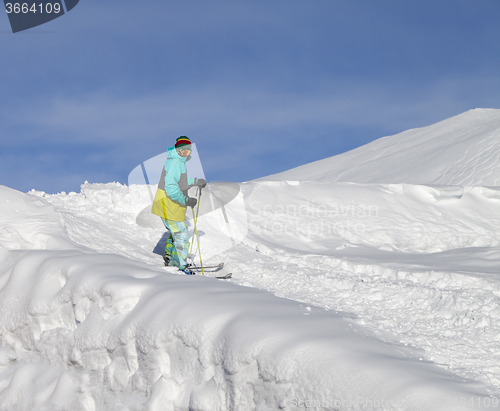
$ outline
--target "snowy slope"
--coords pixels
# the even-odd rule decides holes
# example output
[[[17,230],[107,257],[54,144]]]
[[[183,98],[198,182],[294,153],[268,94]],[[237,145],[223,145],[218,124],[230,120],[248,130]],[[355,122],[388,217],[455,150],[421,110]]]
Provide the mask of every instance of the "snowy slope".
[[[336,182],[324,177],[328,159],[308,166],[309,178],[256,181],[232,185],[211,184],[207,187],[198,227],[205,264],[224,260],[234,279],[223,283],[208,276],[187,277],[161,265],[166,233],[160,222],[149,214],[152,186],[84,183],[79,193],[49,195],[34,190],[26,195],[0,185],[0,410],[292,410],[299,409],[417,411],[500,409],[500,192],[486,172],[499,169],[495,146],[485,151],[483,144],[495,145],[498,110],[476,110],[424,129],[402,133],[412,136],[394,144],[395,136],[372,143],[387,145],[372,150],[358,149],[359,167],[344,175],[373,178],[373,182]],[[440,168],[433,166],[432,152],[425,152],[433,144],[453,151],[453,138],[462,149],[460,160],[457,153],[441,158]],[[395,161],[406,149],[408,158],[425,163],[424,173],[412,175],[406,162],[394,175]],[[226,191],[233,200],[222,209],[213,194]],[[421,178],[434,185],[411,184]],[[371,167],[378,162],[379,176]]]
[[[240,185],[246,204],[249,233],[243,242],[217,256],[209,233],[221,230],[209,220],[201,223],[200,230],[208,234],[201,237],[205,257],[214,261],[225,259],[236,273],[234,282],[270,290],[278,295],[328,308],[351,312],[359,316],[359,321],[374,331],[387,331],[399,337],[400,341],[425,350],[424,356],[466,376],[472,376],[500,389],[500,352],[497,348],[500,324],[498,270],[500,263],[500,222],[498,212],[500,193],[492,188],[436,187],[409,185],[371,185],[347,183],[324,183],[253,182]],[[143,187],[143,196],[139,195],[137,186],[130,187],[133,196],[128,196],[127,187],[118,185],[83,185],[82,194],[46,196],[64,215],[70,237],[83,245],[95,244],[98,251],[116,253],[153,264],[159,264],[160,257],[151,253],[164,229],[137,227],[133,216],[148,202],[147,189]],[[113,211],[113,204],[120,204],[119,210],[129,209],[131,213]],[[134,197],[138,203],[134,206],[130,202]]]
[[[134,236],[133,206],[127,187],[111,184],[82,187],[83,194],[47,196],[57,207],[50,206],[40,193],[30,196],[0,186],[0,224],[3,233],[0,250],[0,410],[161,410],[178,409],[211,410],[292,409],[298,407],[355,410],[370,409],[374,403],[383,410],[447,410],[490,409],[497,400],[485,394],[492,389],[480,383],[453,374],[419,357],[419,350],[397,342],[393,337],[382,339],[368,329],[357,324],[352,314],[317,308],[276,297],[267,292],[207,278],[178,275],[175,270],[152,266],[141,260],[139,249],[133,259],[107,252],[106,246],[121,249],[123,255],[133,248],[132,241],[119,237],[120,230]],[[98,242],[95,250],[76,244],[81,238],[92,242],[96,237],[116,239],[115,243]],[[113,224],[100,225],[104,215],[122,221],[122,226],[113,231]],[[461,397],[474,401],[475,405],[455,404]],[[96,229],[83,235],[80,222]],[[151,249],[144,256],[151,257]]]
[[[498,190],[481,187],[446,187],[407,185],[383,185],[346,183],[286,182],[260,182],[243,185],[247,197],[250,232],[246,244],[254,249],[260,257],[253,260],[249,268],[242,264],[238,267],[246,273],[245,279],[253,285],[274,291],[278,295],[333,309],[356,313],[360,324],[398,336],[398,341],[421,348],[425,352],[424,356],[464,376],[472,376],[500,388],[500,351],[499,347],[500,311],[500,221],[499,216],[500,198]],[[249,250],[235,250],[230,259],[242,258]]]
[[[366,145],[345,153],[264,178],[274,180],[327,181],[334,182],[387,183],[401,183],[474,186],[500,186],[500,109],[475,109],[430,126],[406,131],[399,134],[379,139]]]

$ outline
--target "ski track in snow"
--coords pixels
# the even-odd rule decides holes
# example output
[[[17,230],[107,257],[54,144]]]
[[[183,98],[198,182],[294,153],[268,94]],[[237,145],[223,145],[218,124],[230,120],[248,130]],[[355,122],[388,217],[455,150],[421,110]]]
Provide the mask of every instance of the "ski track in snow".
[[[422,356],[466,377],[476,378],[500,389],[500,336],[498,332],[500,325],[500,287],[479,279],[451,272],[396,270],[373,264],[363,264],[320,256],[308,256],[280,251],[269,257],[253,258],[251,264],[237,264],[237,271],[241,276],[240,283],[270,290],[277,295],[329,309],[354,313],[358,316],[358,323],[378,332],[385,331],[397,336],[401,343],[423,349]],[[241,260],[250,251],[246,249],[232,255],[230,259]],[[379,333],[382,340],[385,334]]]
[[[450,235],[447,249],[453,251],[453,245],[462,245],[465,254],[477,252],[478,268],[454,269],[450,259],[441,264],[433,264],[422,251],[398,254],[396,245],[383,255],[400,255],[393,261],[381,258],[375,249],[371,255],[361,249],[357,255],[355,245],[344,238],[335,237],[323,253],[313,251],[321,246],[315,240],[292,242],[280,241],[264,230],[258,235],[250,233],[244,242],[227,251],[222,256],[212,255],[211,262],[226,261],[227,268],[234,273],[233,283],[268,290],[279,296],[327,309],[352,313],[357,323],[375,332],[382,340],[395,341],[420,350],[420,356],[464,377],[476,379],[491,386],[492,393],[500,394],[500,282],[496,272],[500,259],[500,249],[494,232],[488,240],[485,231],[484,244],[474,243],[474,233],[477,227],[471,227],[468,239],[464,224],[459,223],[456,228],[463,231],[463,238],[455,239]],[[102,253],[116,253],[156,266],[162,266],[161,256],[152,253],[165,230],[140,227],[135,224],[136,211],[149,201],[144,193],[141,206],[116,210],[123,206],[118,199],[112,203],[105,196],[108,186],[89,185],[81,191],[87,194],[84,202],[81,195],[44,195],[45,199],[52,203],[63,217],[68,234],[73,241]],[[458,201],[464,201],[462,194],[449,196],[450,189],[442,189],[409,186],[405,193],[397,186],[376,189],[385,199],[397,197],[392,207],[396,207],[399,198],[408,198],[408,193],[425,193],[425,201],[436,204],[436,198],[453,212]],[[292,187],[285,183],[261,183],[243,184],[248,202],[267,199],[274,201],[269,190],[286,199],[293,197]],[[290,219],[285,215],[263,215],[262,211],[248,207],[249,226],[265,225],[268,220]],[[403,231],[407,230],[403,214],[394,216]],[[485,203],[498,207],[498,198],[482,197]],[[436,241],[441,235],[438,229],[426,227]],[[430,243],[425,232],[416,233],[427,247]],[[337,190],[353,189],[352,184],[332,186]],[[365,197],[373,187],[358,187]],[[493,232],[500,227],[498,220],[490,221]],[[322,193],[331,186],[315,184]],[[121,197],[125,197],[126,186],[115,190],[123,190]],[[484,252],[488,252],[489,260],[484,260]],[[443,220],[448,216],[438,213]],[[418,243],[408,242],[418,248]],[[418,262],[408,260],[409,256]],[[447,246],[440,244],[444,251]]]
[[[454,181],[458,185],[464,184],[470,175],[476,176],[478,185],[483,185],[483,178],[489,180],[487,177],[495,177],[492,169],[491,164],[498,164],[499,153],[495,151],[498,144],[499,132],[495,131],[477,143],[477,147],[481,147],[481,150],[473,155],[468,155],[472,148],[473,147],[468,147],[465,151],[461,159],[457,159],[457,163],[462,165],[461,169],[456,169],[456,167],[450,166],[448,168],[443,174],[442,180],[447,181]]]

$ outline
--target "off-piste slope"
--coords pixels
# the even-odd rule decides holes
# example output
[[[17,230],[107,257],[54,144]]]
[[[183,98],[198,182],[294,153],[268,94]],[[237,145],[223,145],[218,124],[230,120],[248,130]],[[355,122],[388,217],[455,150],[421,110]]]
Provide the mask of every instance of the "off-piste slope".
[[[398,183],[444,185],[481,186],[500,186],[500,109],[475,109],[426,127],[406,131],[392,136],[381,138],[363,146],[345,153],[308,164],[264,178],[268,180],[287,180],[374,183]]]
[[[131,198],[133,190],[118,184],[82,186],[82,193],[44,197],[42,193],[23,194],[0,185],[0,410],[142,410],[212,410],[321,409],[362,411],[369,409],[431,411],[499,409],[498,400],[488,395],[492,387],[448,371],[420,357],[421,351],[387,338],[383,340],[355,321],[355,315],[333,310],[328,311],[302,303],[280,299],[267,292],[200,276],[190,277],[181,275],[174,269],[147,264],[162,260],[149,258],[162,231],[154,228],[138,230],[135,217],[143,205],[135,209]],[[239,262],[247,264],[258,255],[246,253]],[[147,243],[149,251],[142,256],[140,243]],[[147,187],[143,187],[141,197],[147,197]],[[123,231],[116,230],[118,219]],[[263,275],[258,271],[247,278]],[[118,255],[118,249],[128,256]]]

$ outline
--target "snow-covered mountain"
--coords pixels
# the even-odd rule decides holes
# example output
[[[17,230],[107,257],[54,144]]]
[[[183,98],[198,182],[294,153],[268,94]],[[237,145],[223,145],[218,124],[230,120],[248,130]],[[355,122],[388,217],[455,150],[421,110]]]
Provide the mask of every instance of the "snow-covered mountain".
[[[302,167],[310,173],[306,179],[284,173],[280,182],[277,177],[227,186],[233,200],[223,208],[214,206],[219,186],[210,183],[202,197],[204,213],[198,222],[204,264],[225,261],[227,270],[233,271],[233,279],[224,283],[207,275],[189,277],[161,264],[166,235],[163,228],[148,212],[151,186],[83,183],[80,193],[50,195],[34,190],[25,194],[0,185],[0,411],[38,410],[127,411],[193,410],[200,411],[294,410],[301,409],[347,411],[445,411],[500,410],[500,190],[487,178],[486,163],[495,169],[495,147],[481,147],[495,141],[498,110],[476,110],[423,129],[402,133],[404,144],[395,144],[396,135],[371,144],[387,144],[370,151],[365,145],[356,155],[360,165],[350,176],[372,178],[378,163],[381,182],[334,182],[325,177],[325,163],[337,167],[336,157]],[[431,140],[452,151],[453,135],[464,152],[450,152],[441,166],[418,173],[417,165],[411,178],[426,176],[434,185],[409,184],[411,168],[404,162],[408,181],[392,182],[394,161],[401,154],[430,164]],[[463,122],[476,130],[465,135]],[[490,187],[473,186],[482,181]]]
[[[323,181],[338,182],[431,184],[444,185],[486,186],[500,186],[500,109],[475,109],[426,127],[406,131],[392,136],[381,138],[363,146],[342,154],[308,164],[264,178],[274,180]]]

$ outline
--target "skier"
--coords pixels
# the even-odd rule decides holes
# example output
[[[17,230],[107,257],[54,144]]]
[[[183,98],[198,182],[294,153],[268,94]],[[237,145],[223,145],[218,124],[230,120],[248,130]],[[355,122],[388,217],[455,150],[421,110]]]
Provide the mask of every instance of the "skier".
[[[205,179],[187,177],[186,163],[191,157],[191,140],[186,136],[180,136],[176,141],[175,146],[167,149],[167,159],[164,166],[153,204],[152,213],[161,217],[166,228],[170,233],[166,246],[164,261],[166,266],[176,266],[181,271],[189,275],[194,275],[186,260],[188,256],[189,244],[188,230],[185,221],[187,207],[195,207],[197,203],[197,198],[188,197],[188,189],[194,186],[204,188],[207,183]]]

